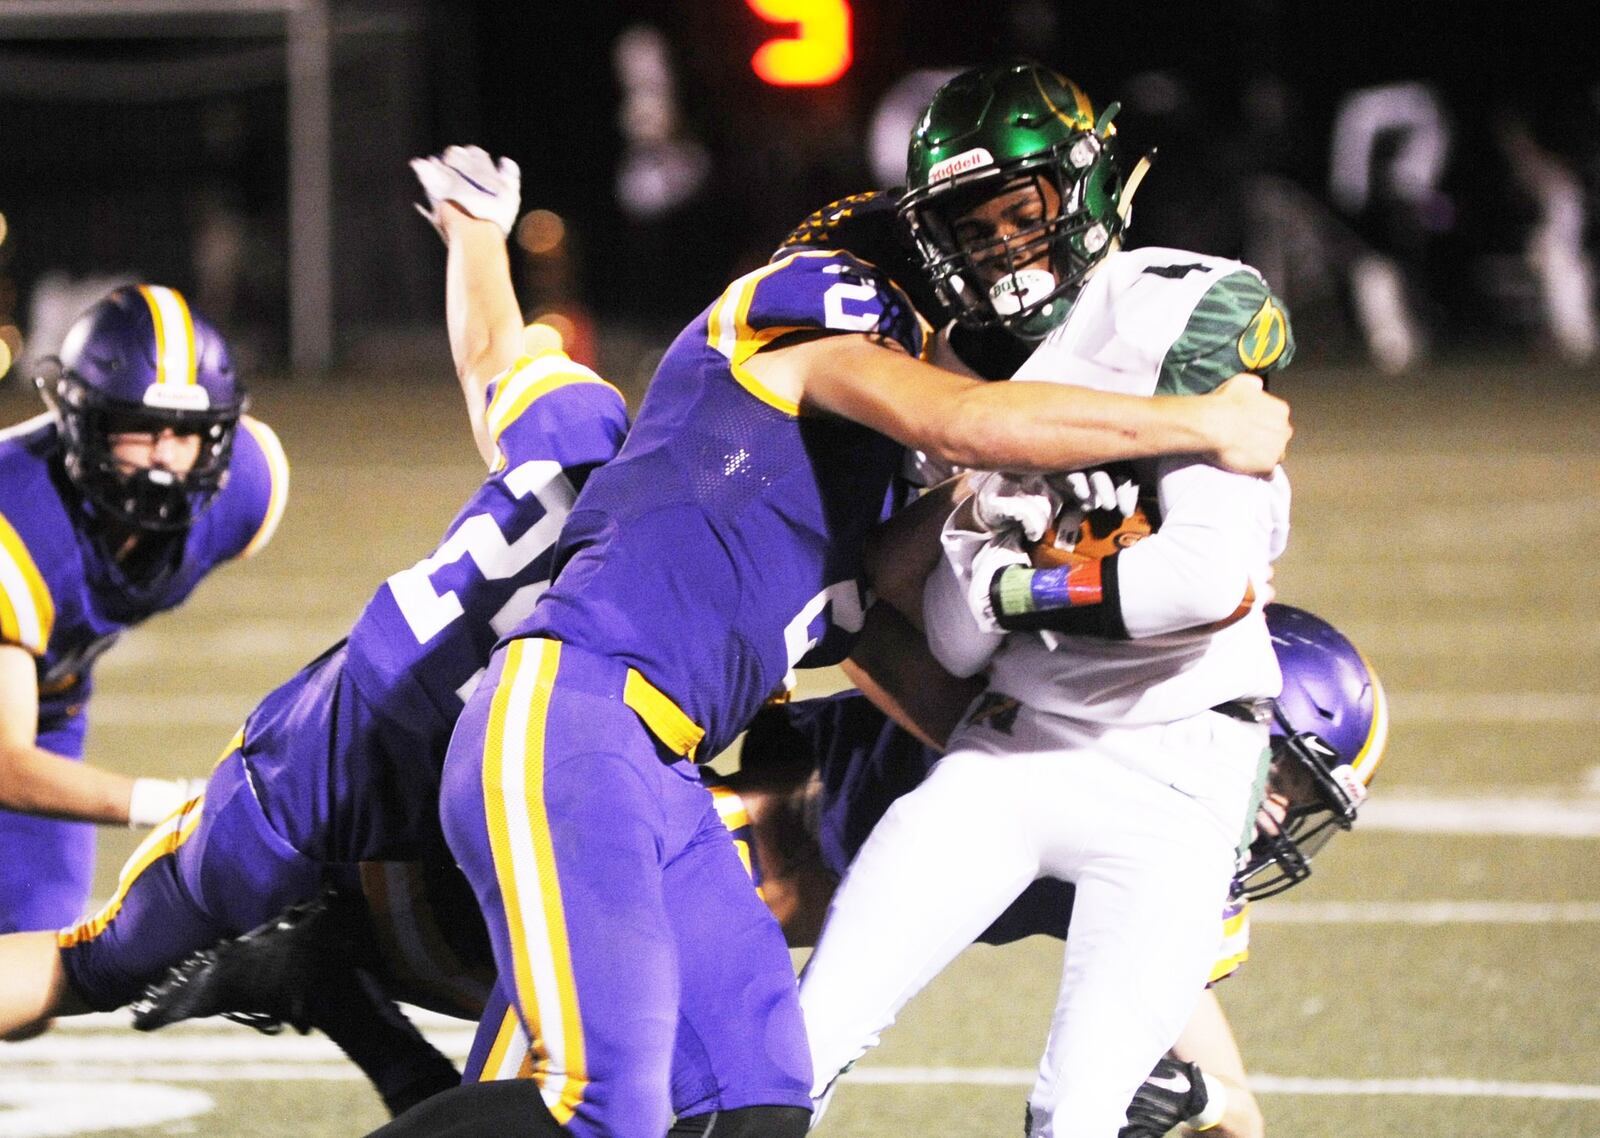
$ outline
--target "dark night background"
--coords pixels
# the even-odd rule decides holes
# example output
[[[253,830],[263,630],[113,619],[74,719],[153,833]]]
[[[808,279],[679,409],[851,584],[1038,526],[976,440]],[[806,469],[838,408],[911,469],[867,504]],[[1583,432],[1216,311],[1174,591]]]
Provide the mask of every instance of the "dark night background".
[[[563,285],[529,274],[523,282],[586,309],[605,331],[659,339],[707,304],[730,277],[758,263],[794,221],[827,200],[874,185],[865,142],[876,103],[898,78],[917,68],[956,68],[1011,54],[1029,54],[1077,79],[1098,105],[1120,98],[1124,155],[1158,147],[1157,167],[1141,192],[1134,240],[1240,255],[1249,250],[1250,201],[1258,175],[1326,207],[1330,130],[1341,98],[1359,87],[1417,79],[1433,85],[1454,129],[1440,208],[1411,249],[1424,314],[1456,330],[1475,329],[1506,297],[1478,282],[1520,243],[1533,218],[1495,134],[1514,118],[1582,181],[1591,215],[1596,196],[1600,68],[1587,26],[1593,6],[1571,0],[1517,5],[1421,0],[1398,4],[1249,0],[1205,5],[1180,0],[1100,6],[1021,0],[928,4],[899,0],[855,0],[853,66],[837,84],[814,89],[765,86],[748,65],[761,42],[786,33],[737,0],[611,3],[335,2],[335,308],[340,363],[382,363],[403,328],[437,327],[442,259],[431,232],[408,212],[415,193],[404,159],[455,142],[475,142],[522,164],[524,209],[549,208],[567,219],[569,263]],[[187,289],[267,367],[284,358],[287,167],[282,40],[267,34],[105,40],[0,39],[0,209],[10,226],[0,253],[0,313],[27,331],[30,298],[46,274],[132,273]],[[616,178],[628,145],[618,121],[624,101],[612,49],[626,30],[643,24],[663,32],[674,74],[678,140],[707,162],[684,200],[644,217],[620,203]],[[1383,217],[1345,217],[1337,224],[1391,252],[1408,246]],[[1329,313],[1327,342],[1337,348],[1349,322]]]

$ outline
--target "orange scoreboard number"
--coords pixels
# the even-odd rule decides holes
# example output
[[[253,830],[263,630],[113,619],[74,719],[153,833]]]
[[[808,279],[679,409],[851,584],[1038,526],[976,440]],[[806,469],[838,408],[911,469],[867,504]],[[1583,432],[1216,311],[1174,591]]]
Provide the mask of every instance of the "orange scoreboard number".
[[[794,34],[769,40],[760,47],[752,58],[752,68],[763,81],[776,86],[819,86],[833,83],[847,71],[852,61],[852,12],[848,0],[746,0],[747,6],[766,22],[793,26]]]

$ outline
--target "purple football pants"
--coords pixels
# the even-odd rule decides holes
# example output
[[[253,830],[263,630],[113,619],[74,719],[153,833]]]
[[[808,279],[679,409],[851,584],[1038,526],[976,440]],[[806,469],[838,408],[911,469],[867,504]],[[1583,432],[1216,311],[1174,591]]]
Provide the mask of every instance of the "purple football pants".
[[[57,929],[83,915],[90,893],[96,847],[96,828],[93,824],[29,816],[0,810],[0,933]],[[39,747],[75,760],[81,760],[86,728],[84,713],[80,711],[41,725],[36,739]]]
[[[533,1046],[524,1070],[538,1082],[554,1116],[578,1138],[661,1138],[673,1116],[757,1105],[809,1107],[809,1060],[790,959],[780,929],[760,900],[693,765],[658,740],[683,737],[683,713],[620,662],[543,639],[518,639],[501,646],[456,727],[445,766],[442,813],[447,838],[485,913],[501,981]],[[484,1025],[485,1038],[503,1027],[498,1022]]]
[[[329,866],[383,858],[420,858],[440,849],[436,809],[439,743],[374,713],[344,667],[345,651],[341,646],[324,655],[270,694],[249,718],[240,748],[226,755],[213,771],[199,804],[154,829],[125,865],[115,895],[100,913],[61,935],[64,964],[76,992],[95,1008],[120,1007],[190,953],[263,924],[288,906],[317,897]]]

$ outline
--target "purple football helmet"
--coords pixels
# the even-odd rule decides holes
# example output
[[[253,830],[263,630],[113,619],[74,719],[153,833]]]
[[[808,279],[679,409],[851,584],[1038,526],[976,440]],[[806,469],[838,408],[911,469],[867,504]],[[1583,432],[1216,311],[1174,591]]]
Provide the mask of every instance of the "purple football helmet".
[[[1271,739],[1272,755],[1266,800],[1258,817],[1256,836],[1236,873],[1235,892],[1255,900],[1284,891],[1310,876],[1309,859],[1340,829],[1349,829],[1383,758],[1388,726],[1387,703],[1383,688],[1369,662],[1344,635],[1318,616],[1285,604],[1269,604],[1264,613],[1283,676],[1282,694],[1277,698]]]
[[[142,284],[117,289],[91,307],[70,327],[57,357],[46,360],[35,384],[60,425],[66,471],[92,513],[141,532],[178,532],[186,529],[207,505],[226,479],[237,422],[248,404],[222,335],[174,289]],[[166,430],[200,439],[199,456],[191,469],[183,474],[158,467],[130,468],[114,456],[110,436],[125,433],[160,433]]]

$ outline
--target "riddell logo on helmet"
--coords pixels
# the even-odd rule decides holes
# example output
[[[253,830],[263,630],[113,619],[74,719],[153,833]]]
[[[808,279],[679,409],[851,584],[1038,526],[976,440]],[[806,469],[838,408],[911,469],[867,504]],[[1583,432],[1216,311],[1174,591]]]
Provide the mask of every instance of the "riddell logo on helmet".
[[[935,164],[930,168],[928,178],[932,182],[954,177],[960,174],[995,163],[993,156],[986,148],[979,147],[951,157]]]
[[[156,382],[145,389],[142,402],[147,406],[172,410],[199,411],[209,410],[210,405],[209,394],[206,389],[196,384],[182,385]]]

